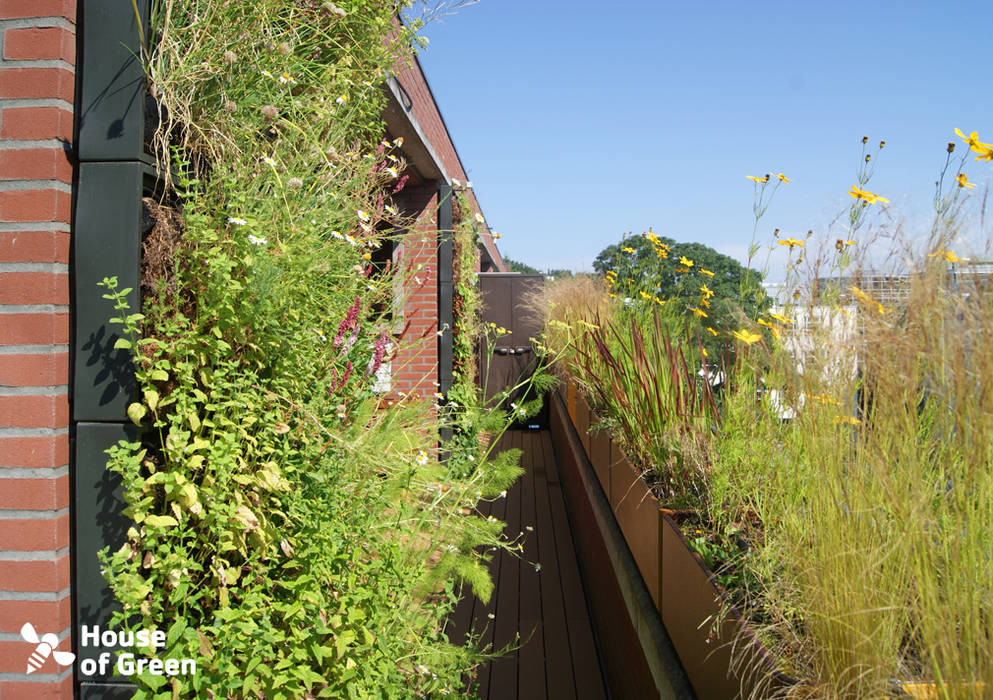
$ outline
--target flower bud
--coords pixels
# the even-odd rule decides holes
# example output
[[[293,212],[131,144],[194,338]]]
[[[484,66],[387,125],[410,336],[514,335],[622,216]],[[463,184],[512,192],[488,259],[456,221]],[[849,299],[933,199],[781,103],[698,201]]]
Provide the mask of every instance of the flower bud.
[[[868,138],[867,136],[863,136],[862,141],[863,144],[867,144]]]
[[[953,152],[955,148],[955,143],[951,142],[950,141],[947,145],[947,151],[949,154]]]
[[[885,140],[881,140],[879,146],[880,149],[884,148],[886,143]]]

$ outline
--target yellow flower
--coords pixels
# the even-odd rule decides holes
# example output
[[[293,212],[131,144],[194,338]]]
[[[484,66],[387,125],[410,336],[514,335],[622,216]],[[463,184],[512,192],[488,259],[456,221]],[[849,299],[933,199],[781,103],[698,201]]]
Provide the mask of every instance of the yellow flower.
[[[778,327],[771,323],[760,318],[757,322],[761,325],[769,328],[773,334],[776,339],[779,339],[780,335]]]
[[[739,331],[733,331],[732,335],[736,338],[750,345],[760,340],[761,336],[760,334],[751,332],[747,330],[743,330]]]
[[[716,330],[711,327],[706,327],[706,330],[712,334],[713,336],[717,336],[719,334]]]
[[[711,303],[704,297],[702,297],[700,301],[701,306],[702,306],[709,309],[711,307]]]
[[[978,135],[976,131],[971,132],[969,136],[965,136],[961,130],[955,127],[955,132],[973,151],[981,154],[980,158],[984,157],[982,152],[990,150],[993,145],[978,141]]]
[[[687,307],[689,311],[691,311],[699,317],[704,318],[708,317],[707,313],[701,309],[696,307]]]
[[[651,300],[652,299],[651,295],[650,295],[643,291],[639,291],[640,296],[643,298],[647,300]]]
[[[629,254],[633,254],[636,252],[635,249],[627,246],[623,247],[622,247],[621,251]]]
[[[769,316],[784,325],[791,325],[795,323],[795,320],[773,312],[769,312]]]
[[[974,160],[984,160],[988,161],[993,162],[993,144],[980,144],[982,148],[978,149],[972,149],[980,154]]]
[[[704,268],[699,268],[699,272],[702,274],[706,275],[711,278],[713,278],[715,273],[711,271]]]
[[[882,304],[875,300],[869,295],[857,287],[851,285],[850,290],[856,297],[860,301],[870,306],[875,305],[879,313],[882,314],[886,312],[886,308]]]
[[[854,185],[848,193],[852,198],[864,200],[869,204],[872,204],[878,202],[884,202],[888,204],[889,200],[881,196],[865,190],[863,190]]]
[[[956,180],[961,188],[974,189],[976,184],[967,181],[967,177],[964,173],[960,173],[956,176]]]
[[[785,183],[789,184],[791,182],[790,181],[783,173],[779,173],[777,176],[778,179]]]
[[[805,245],[805,241],[793,238],[789,238],[787,239],[779,240],[778,244],[786,246],[789,246],[790,250],[792,250],[794,246],[802,247]]]
[[[714,292],[708,288],[706,284],[704,284],[698,289],[704,294],[704,299],[708,299],[714,296]]]
[[[944,257],[945,260],[952,263],[964,261],[956,255],[953,251],[943,249],[939,249],[934,253],[927,255],[932,258],[937,257]]]
[[[770,177],[768,174],[763,177],[759,177],[750,175],[746,175],[746,178],[751,180],[757,183],[767,183]]]
[[[833,421],[833,423],[838,424],[844,424],[859,425],[860,421],[854,417],[848,416],[836,416]]]
[[[685,266],[687,268],[693,267],[694,263],[693,261],[689,259],[684,256],[681,256],[679,261],[681,265]]]

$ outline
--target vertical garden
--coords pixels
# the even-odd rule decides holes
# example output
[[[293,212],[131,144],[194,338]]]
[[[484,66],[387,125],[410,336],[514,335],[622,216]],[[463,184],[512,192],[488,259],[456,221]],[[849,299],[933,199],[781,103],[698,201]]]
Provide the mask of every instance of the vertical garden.
[[[142,309],[130,308],[114,277],[104,281],[107,310],[132,356],[139,390],[127,414],[142,430],[140,441],[120,444],[109,454],[108,468],[122,474],[130,527],[125,545],[104,555],[105,575],[121,607],[115,625],[166,631],[165,647],[146,651],[155,658],[197,659],[196,676],[137,675],[138,697],[400,698],[464,694],[464,679],[484,651],[449,644],[443,630],[460,581],[485,598],[492,588],[482,551],[503,546],[502,523],[473,515],[478,499],[498,497],[518,474],[511,452],[488,460],[488,432],[478,430],[471,370],[461,366],[458,402],[441,407],[424,395],[387,400],[375,385],[397,344],[437,341],[405,336],[389,313],[408,273],[402,264],[378,263],[377,250],[408,227],[395,200],[405,183],[400,142],[384,138],[382,83],[392,66],[411,58],[419,23],[400,24],[393,2],[162,0],[154,6],[143,54],[148,90],[159,106],[160,126],[153,145],[168,191],[146,205],[155,221],[143,247]],[[472,293],[466,286],[458,325],[463,365],[473,345]],[[438,460],[438,430],[450,421],[459,439],[452,451],[457,470]],[[460,232],[462,284],[471,279],[472,231]]]

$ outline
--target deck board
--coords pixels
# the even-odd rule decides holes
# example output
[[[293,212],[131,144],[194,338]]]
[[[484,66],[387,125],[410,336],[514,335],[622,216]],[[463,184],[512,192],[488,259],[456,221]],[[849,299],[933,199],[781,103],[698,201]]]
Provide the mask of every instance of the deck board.
[[[479,504],[479,512],[506,521],[505,533],[509,539],[524,538],[521,553],[498,552],[489,565],[496,588],[487,606],[469,594],[459,602],[449,622],[451,641],[463,644],[469,629],[482,634],[480,643],[498,649],[518,641],[519,648],[507,656],[480,667],[477,677],[479,695],[487,700],[533,700],[606,699],[606,694],[580,573],[550,439],[546,431],[513,430],[504,435],[497,449],[521,448],[524,473],[505,498]]]

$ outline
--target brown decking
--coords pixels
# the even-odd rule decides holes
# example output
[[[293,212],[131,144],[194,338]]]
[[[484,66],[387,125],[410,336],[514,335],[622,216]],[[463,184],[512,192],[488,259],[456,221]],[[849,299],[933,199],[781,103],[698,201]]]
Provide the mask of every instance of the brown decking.
[[[526,472],[504,498],[480,505],[480,512],[505,521],[507,538],[515,539],[523,532],[523,553],[518,557],[501,551],[489,565],[496,588],[487,606],[471,595],[464,596],[454,612],[450,624],[450,639],[461,644],[470,628],[482,634],[482,642],[498,650],[514,643],[519,631],[521,648],[480,668],[477,679],[479,696],[492,700],[606,700],[607,695],[566,510],[551,442],[547,431],[512,430],[505,433],[497,449],[517,448],[522,450],[521,465]]]

